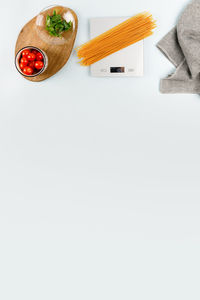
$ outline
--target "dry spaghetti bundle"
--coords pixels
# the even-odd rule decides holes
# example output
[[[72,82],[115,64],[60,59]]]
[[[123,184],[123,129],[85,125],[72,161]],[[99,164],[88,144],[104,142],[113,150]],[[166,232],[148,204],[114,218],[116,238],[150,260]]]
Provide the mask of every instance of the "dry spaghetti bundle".
[[[77,56],[81,59],[80,64],[86,66],[88,66],[120,50],[148,37],[153,34],[153,30],[156,26],[155,22],[151,14],[145,12],[132,17],[123,22],[116,26],[77,48]]]

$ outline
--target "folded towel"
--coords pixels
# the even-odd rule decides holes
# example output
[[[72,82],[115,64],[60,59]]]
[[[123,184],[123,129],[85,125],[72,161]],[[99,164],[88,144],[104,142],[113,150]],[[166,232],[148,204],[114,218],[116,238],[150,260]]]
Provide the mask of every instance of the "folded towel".
[[[163,93],[185,93],[200,94],[200,0],[193,0],[186,8],[180,17],[177,26],[170,31],[157,45],[157,46],[162,52],[172,63],[176,68],[175,72],[171,75],[166,78],[161,80],[160,85],[160,91]]]

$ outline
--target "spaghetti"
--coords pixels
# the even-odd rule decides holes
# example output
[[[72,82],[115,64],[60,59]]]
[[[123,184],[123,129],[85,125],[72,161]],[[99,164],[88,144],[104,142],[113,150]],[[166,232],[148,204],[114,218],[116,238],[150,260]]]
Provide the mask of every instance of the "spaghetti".
[[[135,43],[148,37],[153,34],[153,29],[157,26],[151,14],[145,12],[132,17],[123,22],[100,35],[96,37],[88,42],[77,48],[77,56],[81,59],[80,64],[84,66],[88,66],[114,53]]]

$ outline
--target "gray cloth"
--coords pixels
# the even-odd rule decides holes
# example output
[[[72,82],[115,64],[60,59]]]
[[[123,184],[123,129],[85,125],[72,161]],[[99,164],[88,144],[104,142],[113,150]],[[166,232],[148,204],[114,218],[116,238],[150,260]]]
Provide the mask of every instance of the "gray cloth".
[[[157,45],[157,46],[162,52],[172,63],[176,68],[175,72],[171,75],[166,78],[161,80],[160,85],[160,91],[163,93],[185,93],[200,94],[200,0],[193,0],[186,8],[180,17],[177,26],[170,31]]]

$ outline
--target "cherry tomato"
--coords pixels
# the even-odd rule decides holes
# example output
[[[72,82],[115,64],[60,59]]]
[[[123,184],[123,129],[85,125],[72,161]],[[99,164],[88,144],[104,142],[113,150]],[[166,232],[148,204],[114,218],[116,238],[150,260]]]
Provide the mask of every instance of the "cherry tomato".
[[[28,59],[26,57],[22,57],[20,61],[20,64],[23,64],[24,67],[28,65]]]
[[[28,66],[34,69],[35,67],[35,61],[29,61]]]
[[[33,73],[33,69],[31,67],[27,66],[25,68],[24,66],[23,73],[26,75],[32,75]]]
[[[36,55],[34,53],[30,53],[27,55],[27,59],[30,61],[34,61],[36,59]]]
[[[26,49],[22,51],[22,57],[27,57],[30,52],[30,50],[28,49]]]
[[[33,53],[36,55],[37,55],[38,51],[34,49],[35,50],[30,51]]]
[[[21,70],[23,70],[24,66],[25,67],[23,63],[19,63],[21,64],[19,65]]]
[[[45,64],[41,61],[36,61],[35,64],[35,68],[38,70],[42,69],[44,65]]]
[[[39,51],[36,56],[37,61],[42,61],[43,60],[43,56]]]

